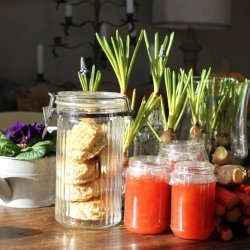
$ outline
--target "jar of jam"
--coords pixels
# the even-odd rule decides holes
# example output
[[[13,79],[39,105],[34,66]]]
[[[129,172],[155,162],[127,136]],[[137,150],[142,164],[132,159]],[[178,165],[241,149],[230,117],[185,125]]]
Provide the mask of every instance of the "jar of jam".
[[[208,156],[205,149],[204,142],[200,141],[186,140],[182,140],[178,141],[174,141],[169,143],[162,143],[160,146],[159,156],[164,157],[165,157],[166,161],[169,166],[170,170],[174,170],[174,165],[176,162],[183,161],[188,161],[188,160],[192,161],[196,160],[197,161],[208,161]]]
[[[215,195],[216,179],[214,173],[213,165],[211,163],[198,161],[182,161],[184,162],[179,162],[174,165],[174,170],[171,174],[171,220],[170,225],[171,229],[176,236],[180,238],[201,240],[209,237],[214,229],[215,199]]]
[[[130,110],[127,98],[123,95],[118,93],[102,92],[64,91],[66,92],[59,92],[56,99],[58,119],[57,133],[56,172],[56,187],[55,218],[59,223],[72,228],[95,229],[100,229],[110,227],[120,222],[122,215],[122,205],[121,201],[122,189],[122,156],[124,124],[124,118]]]
[[[169,170],[163,157],[156,156],[142,156],[136,156],[129,159],[129,166],[125,171],[125,200],[124,223],[127,229],[132,232],[144,234],[155,234],[165,231],[169,225],[170,205]]]

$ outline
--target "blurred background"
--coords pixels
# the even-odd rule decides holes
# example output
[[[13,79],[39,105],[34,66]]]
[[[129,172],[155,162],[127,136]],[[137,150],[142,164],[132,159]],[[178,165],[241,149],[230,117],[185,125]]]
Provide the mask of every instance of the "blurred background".
[[[0,28],[1,32],[0,47],[0,111],[21,110],[40,111],[40,106],[47,102],[47,90],[68,90],[80,88],[77,72],[80,65],[80,57],[84,57],[89,64],[94,61],[94,53],[89,43],[95,43],[95,31],[90,24],[82,25],[86,21],[96,21],[95,8],[89,3],[94,1],[86,1],[76,0],[71,2],[71,8],[67,7],[67,1],[59,0],[0,0]],[[204,68],[211,67],[213,71],[219,72],[224,71],[237,72],[246,77],[250,77],[250,29],[248,28],[250,21],[249,11],[250,7],[250,1],[240,0],[226,1],[231,2],[230,15],[230,23],[225,25],[225,29],[207,29],[204,25],[195,31],[195,39],[199,46],[197,69],[198,74]],[[119,32],[124,36],[130,32],[134,36],[138,35],[141,29],[145,29],[152,42],[155,31],[159,33],[161,38],[175,30],[175,37],[168,65],[171,69],[178,70],[185,67],[183,59],[183,52],[180,48],[187,38],[187,27],[181,29],[174,27],[158,27],[152,21],[153,1],[147,0],[138,0],[134,2],[132,12],[126,1],[106,1],[99,10],[99,22],[107,22],[105,27],[99,29],[107,37],[112,36],[119,25]],[[137,88],[139,93],[143,94],[151,86],[149,65],[144,43],[142,43],[134,66],[129,84],[130,89]],[[118,84],[109,63],[102,59],[102,89],[110,91],[118,91]],[[41,99],[37,107],[34,100]],[[213,7],[216,13],[217,6],[213,2]],[[132,13],[132,24],[127,20],[131,18]],[[158,12],[161,18],[163,13]]]

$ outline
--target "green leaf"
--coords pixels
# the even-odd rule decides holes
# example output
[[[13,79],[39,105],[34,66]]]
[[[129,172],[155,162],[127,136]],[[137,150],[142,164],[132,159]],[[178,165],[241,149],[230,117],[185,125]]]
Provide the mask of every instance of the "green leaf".
[[[20,151],[20,149],[13,141],[6,137],[7,138],[3,138],[3,136],[0,140],[0,155],[2,156],[13,157],[17,155]]]
[[[33,145],[32,150],[26,151],[28,152],[23,152],[17,155],[16,158],[16,159],[25,160],[33,160],[41,158],[45,156],[47,152],[47,150],[45,146],[38,146],[34,147]]]
[[[0,139],[7,138],[4,131],[0,130]]]

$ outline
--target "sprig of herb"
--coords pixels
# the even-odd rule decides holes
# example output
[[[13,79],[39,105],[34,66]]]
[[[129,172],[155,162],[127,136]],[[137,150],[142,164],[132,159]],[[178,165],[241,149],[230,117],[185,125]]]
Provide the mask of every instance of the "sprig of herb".
[[[164,39],[162,44],[160,44],[159,37],[158,33],[155,33],[154,42],[154,52],[155,53],[151,54],[149,41],[147,35],[146,31],[144,31],[144,39],[148,56],[151,70],[154,88],[154,92],[158,93],[160,88],[160,84],[163,76],[164,70],[168,61],[169,57],[170,50],[173,42],[174,36],[174,32],[171,33],[170,38],[166,35]]]
[[[95,65],[93,65],[91,71],[91,75],[89,81],[88,80],[86,75],[88,71],[84,62],[83,58],[81,56],[81,63],[80,71],[78,71],[78,75],[82,88],[83,91],[90,91],[92,92],[97,91],[100,83],[101,78],[101,74],[100,70],[98,70],[96,71]]]
[[[105,37],[100,37],[98,33],[96,33],[96,37],[105,54],[111,65],[114,71],[118,81],[120,87],[120,91],[121,93],[125,93],[127,89],[128,84],[134,62],[144,34],[143,30],[141,31],[131,58],[130,57],[130,38],[128,34],[126,38],[126,43],[124,44],[122,39],[117,29],[115,37],[111,37],[111,44],[107,41]]]

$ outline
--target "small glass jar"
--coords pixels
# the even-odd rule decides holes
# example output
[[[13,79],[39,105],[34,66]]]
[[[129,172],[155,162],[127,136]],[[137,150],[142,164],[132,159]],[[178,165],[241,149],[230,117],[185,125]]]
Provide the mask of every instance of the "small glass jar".
[[[183,161],[175,164],[174,169],[171,175],[171,179],[170,183],[171,187],[171,218],[170,227],[174,234],[179,238],[200,240],[208,238],[214,230],[215,198],[216,179],[213,172],[214,170],[212,163],[197,161]]]
[[[165,231],[169,225],[170,209],[170,196],[169,175],[169,171],[164,158],[157,156],[147,156],[136,156],[129,159],[129,166],[125,171],[125,200],[124,223],[127,229],[132,232],[144,234],[155,234]]]
[[[55,217],[58,222],[62,224],[73,228],[94,229],[100,229],[112,226],[120,222],[122,215],[121,203],[122,185],[122,156],[124,121],[124,116],[128,115],[129,107],[127,98],[123,95],[117,93],[99,92],[85,92],[79,91],[71,92],[59,92],[56,100],[58,117],[57,146],[56,192],[55,211]]]
[[[164,157],[165,157],[166,161],[169,166],[169,169],[172,170],[174,169],[174,165],[176,162],[189,160],[192,161],[196,160],[199,161],[208,161],[208,157],[205,148],[204,143],[200,141],[184,140],[182,141],[175,141],[168,143],[162,143],[160,147],[159,156]]]

